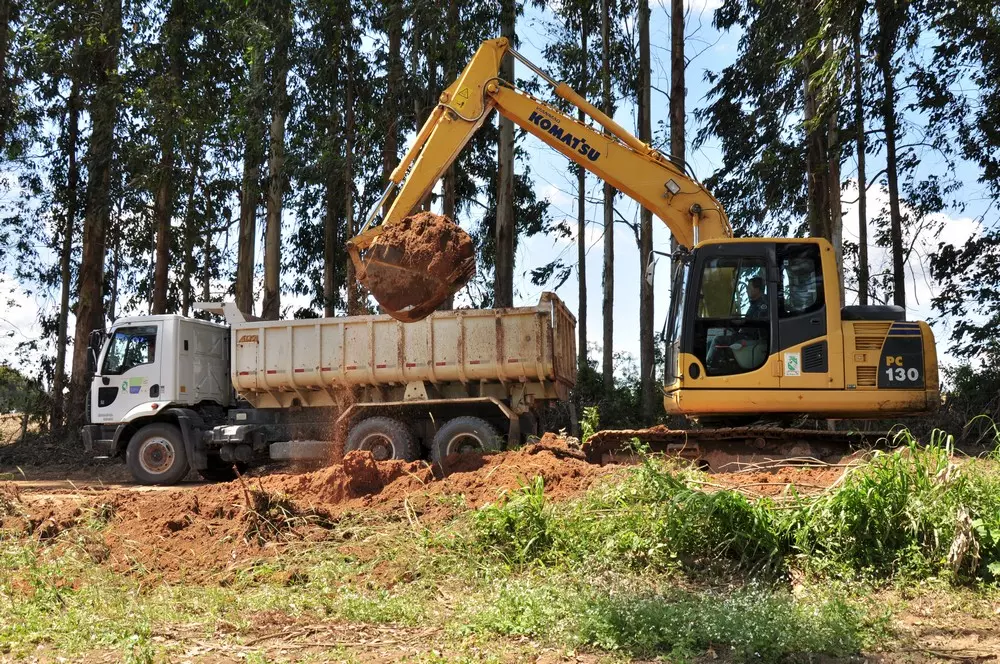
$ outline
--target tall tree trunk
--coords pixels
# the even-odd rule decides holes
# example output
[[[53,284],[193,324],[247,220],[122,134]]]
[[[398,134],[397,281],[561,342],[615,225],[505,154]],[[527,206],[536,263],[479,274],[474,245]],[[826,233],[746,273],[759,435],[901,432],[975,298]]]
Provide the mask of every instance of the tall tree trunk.
[[[402,54],[403,8],[400,0],[392,0],[387,8],[387,24],[386,29],[388,40],[387,84],[386,93],[382,106],[384,112],[382,125],[385,132],[385,139],[383,147],[383,185],[387,185],[391,174],[399,162],[399,125],[402,108],[401,99],[403,95],[403,71]],[[394,198],[392,195],[385,203],[384,211],[388,211]]]
[[[515,251],[515,228],[513,195],[514,175],[514,126],[512,121],[500,115],[499,126],[498,175],[497,206],[495,236],[495,258],[494,303],[496,307],[512,307]],[[516,3],[512,0],[503,0],[501,7],[501,36],[505,38],[513,45],[515,35]],[[515,79],[514,58],[508,54],[501,63],[500,78],[513,83]]]
[[[858,17],[853,38],[853,72],[857,157],[858,205],[858,303],[863,306],[868,304],[869,284],[870,279],[869,272],[867,214],[866,149],[864,106],[864,92],[862,86],[862,74],[861,47],[864,13],[863,8],[858,11]]]
[[[894,72],[892,61],[896,47],[898,20],[900,9],[897,5],[898,0],[878,0],[876,4],[878,20],[879,42],[879,50],[877,62],[883,80],[883,96],[881,106],[884,125],[886,148],[886,167],[890,212],[890,233],[893,270],[893,303],[898,306],[906,307],[905,286],[905,267],[902,237],[902,219],[899,196],[898,179],[897,124],[895,107],[896,99]]]
[[[79,294],[74,345],[69,424],[76,430],[85,418],[84,410],[88,389],[88,338],[91,330],[104,327],[103,290],[106,231],[110,214],[110,189],[114,150],[114,134],[119,104],[120,84],[118,73],[118,51],[122,28],[122,11],[121,0],[103,0],[99,6],[101,37],[95,50],[93,65],[95,88],[89,110],[92,130],[86,160],[88,174],[86,207],[83,240],[83,253],[79,276]]]
[[[354,68],[356,63],[353,51],[353,42],[349,42],[347,77],[345,96],[345,132],[344,147],[345,151],[344,170],[344,212],[348,237],[353,237],[356,231],[356,224],[354,216],[353,182],[353,157],[355,124],[353,99],[354,95]],[[362,300],[362,293],[355,277],[355,269],[352,261],[348,257],[346,261],[347,315],[359,315],[363,313]]]
[[[243,314],[254,314],[254,279],[256,255],[257,215],[261,200],[261,175],[265,145],[262,89],[265,82],[265,63],[262,55],[257,51],[251,64],[250,89],[247,95],[245,116],[243,168],[240,196],[240,212],[237,268],[235,290],[236,304]]]
[[[162,115],[159,119],[161,156],[157,172],[157,187],[154,202],[154,218],[156,226],[156,243],[153,291],[151,314],[166,314],[171,237],[171,224],[174,208],[173,180],[176,146],[177,114],[180,101],[180,89],[183,78],[183,50],[186,43],[186,21],[185,0],[172,0],[163,29],[164,50],[167,61],[165,74],[166,82],[162,87],[164,94],[159,105]]]
[[[11,125],[13,109],[13,91],[11,83],[7,75],[7,59],[10,48],[13,26],[19,15],[19,3],[15,0],[0,0],[0,152],[6,147],[8,133],[11,129]]]
[[[154,203],[154,222],[156,226],[156,239],[154,265],[154,277],[151,314],[166,314],[167,288],[171,238],[171,221],[173,209],[173,192],[172,173],[174,168],[173,143],[164,136],[161,140],[161,157],[157,170],[157,179],[158,183]]]
[[[603,225],[604,231],[602,322],[603,326],[603,356],[602,369],[605,392],[609,393],[614,389],[613,342],[614,318],[613,306],[614,302],[614,205],[615,189],[605,181],[603,189],[604,195],[604,221]],[[602,82],[603,110],[608,116],[613,117],[610,68],[610,9],[608,0],[601,1],[602,66]]]
[[[80,61],[83,52],[82,42],[78,39],[74,47],[71,87],[67,103],[67,121],[65,151],[67,158],[67,181],[63,192],[64,218],[62,244],[60,258],[60,280],[61,286],[59,315],[57,324],[56,355],[53,382],[53,408],[51,418],[53,429],[62,430],[65,412],[63,391],[66,385],[65,365],[68,342],[68,319],[71,285],[72,244],[75,233],[78,201],[79,168],[77,157],[81,104],[81,78],[83,71]]]
[[[840,301],[841,307],[846,303],[844,285],[843,254],[843,228],[841,176],[841,157],[840,132],[838,124],[839,114],[835,106],[828,114],[827,149],[828,164],[827,169],[827,182],[829,189],[827,198],[829,207],[829,239],[834,249],[834,254],[840,289]]]
[[[199,136],[191,153],[189,160],[191,171],[187,189],[188,195],[185,207],[183,249],[182,253],[181,298],[181,314],[188,317],[194,297],[192,279],[196,274],[196,268],[194,260],[194,248],[200,228],[196,220],[195,200],[197,189],[199,171],[201,164],[201,137]]]
[[[645,272],[652,255],[653,245],[652,214],[647,208],[640,206],[639,255],[639,287],[640,295],[639,318],[640,354],[640,408],[643,422],[650,423],[654,420],[656,406],[654,328],[654,302],[653,287],[645,280]],[[648,144],[652,142],[651,117],[651,70],[650,47],[650,9],[648,0],[641,0],[638,4],[639,60],[638,101],[638,128],[640,140]],[[677,12],[676,5],[682,4],[682,0],[674,0],[673,12]],[[672,49],[671,60],[675,62],[676,54]],[[683,45],[681,55],[683,61]]]
[[[335,316],[335,304],[338,292],[336,255],[343,200],[340,189],[343,179],[343,174],[337,159],[338,153],[337,149],[341,139],[340,132],[341,122],[338,111],[336,95],[331,93],[328,98],[329,109],[328,130],[326,149],[329,156],[325,162],[326,177],[323,232],[324,244],[323,294],[324,316],[329,317]]]
[[[588,367],[587,300],[586,257],[586,170],[577,164],[578,193],[577,243],[578,247],[578,332],[579,336],[578,351],[579,359],[578,363],[581,370]],[[588,19],[589,9],[581,5],[581,57],[580,93],[586,96],[588,88],[588,36]],[[582,109],[578,111],[578,120],[583,123],[586,117]]]
[[[288,110],[287,76],[289,68],[289,51],[291,43],[292,13],[290,0],[279,0],[277,8],[277,34],[272,65],[272,111],[269,140],[270,145],[269,178],[264,255],[265,279],[262,318],[266,320],[277,320],[280,315],[280,287],[281,225],[285,171],[285,122]]]
[[[323,234],[324,238],[324,258],[323,291],[324,316],[331,317],[335,315],[335,305],[338,291],[337,286],[337,270],[336,255],[338,236],[341,214],[341,207],[344,201],[341,195],[340,187],[342,176],[338,173],[336,168],[330,168],[327,174],[325,193]]]
[[[829,163],[826,132],[829,124],[821,117],[821,92],[812,82],[813,74],[822,66],[814,56],[806,56],[803,65],[803,82],[804,124],[806,136],[807,194],[807,219],[810,236],[815,237],[830,238],[829,209]]]
[[[686,67],[684,47],[684,0],[671,0],[671,85],[669,103],[670,127],[670,144],[672,159],[679,168],[684,169],[686,157],[685,110],[685,71]]]
[[[211,300],[212,253],[212,237],[215,230],[213,224],[215,220],[214,215],[214,208],[211,188],[204,185],[206,207],[205,214],[206,221],[202,249],[203,256],[202,271],[202,301],[207,302]]]
[[[446,20],[447,26],[447,42],[445,47],[446,59],[444,71],[445,81],[453,81],[458,75],[458,55],[457,51],[459,14],[457,0],[449,0]],[[445,172],[442,190],[443,195],[442,208],[442,214],[457,223],[457,174],[456,165],[454,161]],[[454,310],[454,294],[450,294],[438,307],[438,310]],[[494,301],[494,306],[498,306]]]

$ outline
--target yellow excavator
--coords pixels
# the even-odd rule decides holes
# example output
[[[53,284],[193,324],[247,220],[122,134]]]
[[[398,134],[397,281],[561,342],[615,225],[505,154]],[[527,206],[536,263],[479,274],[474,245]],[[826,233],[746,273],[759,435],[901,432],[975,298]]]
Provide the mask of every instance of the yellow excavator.
[[[400,271],[389,256],[373,250],[373,242],[384,229],[404,219],[424,198],[494,109],[562,154],[637,201],[666,224],[681,247],[675,255],[667,338],[664,401],[666,412],[706,421],[719,418],[795,417],[876,419],[931,411],[939,405],[939,384],[934,337],[927,323],[906,321],[903,308],[887,306],[841,306],[839,270],[831,243],[821,238],[735,238],[722,205],[689,173],[621,127],[565,84],[554,80],[514,50],[505,38],[485,41],[455,82],[444,91],[413,145],[392,174],[389,185],[358,236],[349,241],[348,250],[360,279],[380,303],[399,302],[399,295],[380,284],[400,284],[399,279],[373,279],[381,271]],[[584,112],[604,130],[594,129],[499,78],[500,63],[508,53],[553,87],[555,95]],[[423,317],[464,283],[463,270],[456,270],[454,282],[434,283],[410,292],[416,300],[406,311],[388,310],[400,320],[413,320],[413,310]],[[399,190],[378,226],[373,222],[395,189]],[[427,279],[416,269],[413,280]]]

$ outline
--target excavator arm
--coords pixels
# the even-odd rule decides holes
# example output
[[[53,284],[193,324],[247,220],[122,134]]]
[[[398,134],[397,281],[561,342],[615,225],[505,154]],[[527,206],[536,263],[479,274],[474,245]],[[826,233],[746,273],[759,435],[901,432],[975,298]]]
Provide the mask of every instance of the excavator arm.
[[[458,78],[445,91],[408,152],[390,176],[390,182],[378,204],[374,206],[360,234],[350,240],[347,247],[360,281],[365,282],[367,265],[364,254],[383,229],[406,218],[434,186],[494,109],[562,154],[640,203],[665,223],[682,246],[692,248],[700,241],[733,236],[730,224],[720,204],[700,183],[656,150],[646,145],[563,83],[558,83],[511,48],[506,38],[485,41]],[[501,61],[508,52],[553,86],[556,95],[584,112],[604,129],[604,133],[572,118],[555,107],[518,90],[498,77]],[[398,192],[378,226],[373,225],[379,211],[398,187]]]

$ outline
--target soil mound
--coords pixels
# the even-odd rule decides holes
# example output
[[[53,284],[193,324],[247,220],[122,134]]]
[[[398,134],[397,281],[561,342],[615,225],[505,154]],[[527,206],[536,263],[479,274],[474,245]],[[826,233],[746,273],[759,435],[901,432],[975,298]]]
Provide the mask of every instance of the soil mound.
[[[376,461],[368,451],[351,451],[340,463],[313,472],[238,479],[234,482],[163,489],[138,488],[32,498],[32,493],[19,495],[14,485],[0,485],[6,514],[0,514],[0,530],[59,544],[62,532],[87,533],[85,550],[97,561],[121,573],[151,575],[170,580],[197,580],[223,583],[256,560],[274,556],[294,545],[337,538],[336,522],[347,513],[374,510],[395,518],[433,523],[497,500],[504,492],[515,490],[541,475],[547,498],[560,501],[580,493],[614,468],[594,465],[576,457],[572,443],[549,435],[538,443],[516,451],[485,455],[462,455],[445,465],[452,471],[446,476],[425,462]],[[100,529],[78,527],[97,522],[104,524]]]

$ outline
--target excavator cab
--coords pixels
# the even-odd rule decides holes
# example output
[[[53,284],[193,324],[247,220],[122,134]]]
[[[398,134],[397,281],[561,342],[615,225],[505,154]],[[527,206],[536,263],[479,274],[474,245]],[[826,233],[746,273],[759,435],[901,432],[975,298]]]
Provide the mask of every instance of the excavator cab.
[[[901,414],[931,411],[939,402],[937,366],[933,335],[925,322],[905,322],[902,309],[885,307],[841,307],[837,268],[831,243],[819,238],[795,239],[722,239],[700,244],[693,251],[676,253],[666,351],[665,408],[671,413],[697,417],[725,414],[811,414],[817,417],[870,417],[875,399],[880,412]]]

